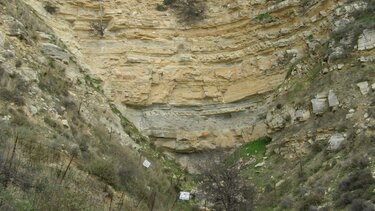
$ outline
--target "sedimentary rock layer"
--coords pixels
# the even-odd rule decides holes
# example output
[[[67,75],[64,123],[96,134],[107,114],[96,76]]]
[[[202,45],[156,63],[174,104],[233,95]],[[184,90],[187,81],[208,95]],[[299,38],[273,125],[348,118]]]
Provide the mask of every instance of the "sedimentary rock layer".
[[[304,9],[299,1],[287,0],[279,3],[265,0],[207,1],[204,20],[191,24],[182,23],[172,10],[157,11],[156,6],[162,1],[136,0],[97,1],[81,0],[58,0],[49,2],[57,8],[56,14],[50,14],[43,9],[47,2],[32,0],[25,0],[52,27],[83,66],[90,70],[90,73],[103,81],[104,94],[118,104],[122,104],[124,113],[146,134],[154,138],[158,146],[177,152],[189,152],[220,147],[230,147],[266,133],[262,125],[270,95],[283,81],[288,71],[287,66],[307,53],[307,48],[313,48],[323,42],[330,32],[331,16],[339,1],[318,1],[310,8]],[[104,24],[103,37],[94,29],[93,24]]]

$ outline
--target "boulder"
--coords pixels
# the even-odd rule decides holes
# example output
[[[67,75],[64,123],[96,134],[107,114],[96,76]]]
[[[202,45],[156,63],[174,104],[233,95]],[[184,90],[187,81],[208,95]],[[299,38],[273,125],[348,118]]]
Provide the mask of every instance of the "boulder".
[[[69,124],[67,120],[63,119],[64,120],[61,120],[62,125],[67,128],[70,128]]]
[[[299,52],[298,53],[298,49],[289,49],[285,51],[287,52],[286,53],[288,56],[295,57],[297,56]]]
[[[29,107],[30,114],[31,113],[33,115],[34,115],[38,112],[38,108],[32,105]]]
[[[349,119],[353,117],[353,113],[348,113],[350,114],[346,114],[346,119]]]
[[[329,144],[328,149],[332,151],[335,151],[339,149],[344,141],[345,141],[345,139],[344,135],[340,133],[335,133],[337,134],[332,135],[329,140]]]
[[[284,118],[279,114],[270,114],[270,112],[267,116],[267,124],[271,129],[275,130],[279,130],[285,127],[286,122]]]
[[[333,91],[334,90],[330,90],[328,96],[328,101],[329,107],[336,107],[340,104],[339,103],[338,99],[336,95]]]
[[[358,44],[358,50],[367,50],[375,48],[375,30],[367,29],[366,30],[365,29],[360,37],[359,35]]]
[[[307,110],[297,110],[295,114],[295,117],[297,121],[301,121],[302,122],[308,120],[310,117],[310,112]]]
[[[374,83],[371,85],[371,88],[374,92],[375,90],[375,83]]]
[[[13,36],[18,37],[18,38],[27,40],[28,35],[25,27],[22,23],[17,20],[14,20],[10,25],[10,27],[9,36]]]
[[[263,162],[265,161],[261,162],[255,165],[255,168],[262,167],[264,166],[265,162]]]
[[[359,61],[363,63],[370,62],[375,62],[375,56],[361,56],[359,59]]]
[[[311,100],[313,111],[313,113],[317,115],[320,114],[324,113],[327,110],[326,99],[313,99]]]
[[[331,52],[332,51],[330,55],[329,56],[328,61],[330,61],[334,60],[343,56],[345,51],[343,47],[339,46],[340,47],[331,48]]]
[[[362,82],[358,83],[357,82],[357,86],[358,86],[360,90],[363,95],[367,95],[369,91],[369,85],[367,81]]]
[[[43,52],[44,53],[50,57],[56,59],[60,60],[64,62],[68,62],[70,58],[70,54],[65,50],[64,50],[58,46],[50,43],[42,43],[40,46]]]

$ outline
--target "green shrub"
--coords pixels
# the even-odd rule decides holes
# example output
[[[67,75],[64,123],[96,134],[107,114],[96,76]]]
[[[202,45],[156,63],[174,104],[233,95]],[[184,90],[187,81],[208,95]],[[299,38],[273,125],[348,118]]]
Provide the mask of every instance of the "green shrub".
[[[263,21],[271,18],[270,14],[266,12],[267,13],[262,13],[255,17],[255,19],[259,21]]]
[[[61,185],[57,184],[53,181],[50,181],[47,179],[40,181],[38,185],[40,191],[39,191],[34,194],[35,208],[31,210],[65,210],[63,211],[74,210],[76,211],[81,210],[89,210],[90,204],[89,205],[90,200],[87,192],[78,188],[67,188]],[[39,184],[43,182],[45,184]]]
[[[282,199],[280,204],[281,208],[286,209],[292,209],[293,207],[294,202],[292,198],[288,196]]]
[[[159,4],[157,4],[156,9],[159,11],[166,11],[168,9],[165,5]]]
[[[323,196],[320,194],[313,192],[314,193],[310,193],[301,203],[299,210],[302,211],[307,211],[312,209],[309,209],[313,206],[318,206],[323,200]]]
[[[15,67],[18,68],[22,66],[22,61],[21,60],[17,60],[15,64]]]
[[[356,155],[358,156],[354,156],[351,160],[351,164],[350,162],[351,168],[356,168],[363,169],[369,166],[370,164],[370,159],[365,155]]]
[[[93,161],[86,167],[89,173],[94,175],[98,177],[99,179],[108,184],[115,187],[118,185],[118,178],[116,170],[113,162],[100,159],[96,159],[98,160]]]
[[[361,199],[354,199],[352,203],[350,209],[350,211],[371,211],[375,210],[375,205],[370,201],[365,200]]]
[[[75,102],[71,99],[67,97],[64,97],[62,100],[62,106],[63,106],[67,109],[71,111],[75,111],[75,113],[78,109],[78,107]]]
[[[356,199],[371,199],[373,188],[375,188],[375,180],[372,176],[372,172],[368,169],[364,169],[353,173],[342,180],[339,185],[337,195],[337,199],[335,203],[336,207],[343,207],[351,203]]]
[[[322,151],[326,148],[327,143],[323,141],[315,141],[312,145],[312,151],[315,155],[316,154]]]
[[[25,101],[24,98],[16,93],[5,88],[0,88],[0,99],[6,101],[11,102],[19,106],[21,106],[25,105]]]
[[[30,126],[30,123],[28,118],[25,114],[21,109],[17,109],[19,110],[11,110],[11,112],[10,112],[12,117],[10,121],[12,126]]]
[[[88,141],[86,139],[82,139],[81,141],[80,139],[78,143],[80,151],[83,152],[88,152],[89,148]]]
[[[369,169],[364,169],[366,170],[359,171],[349,176],[342,180],[339,186],[339,190],[343,192],[358,189],[366,188],[369,186],[367,185],[373,184],[373,183],[375,179],[373,178],[372,177],[371,171],[367,170]]]
[[[170,5],[176,2],[176,0],[164,0],[163,3],[165,5]]]
[[[68,96],[68,93],[69,85],[62,76],[60,76],[51,72],[46,72],[40,75],[39,83],[38,84],[41,89],[46,91],[52,94],[60,96]]]
[[[60,131],[62,129],[59,123],[56,121],[47,116],[45,117],[44,118],[44,122],[48,125],[55,129],[58,129]]]
[[[101,92],[102,92],[100,88],[103,81],[100,79],[94,78],[89,75],[85,75],[85,80],[86,84],[90,86],[96,90],[96,91]]]
[[[181,21],[190,24],[200,20],[204,19],[205,15],[206,5],[205,6],[205,1],[197,0],[164,0],[163,3],[166,7],[167,6],[171,7]]]
[[[50,14],[55,14],[57,11],[58,7],[54,6],[50,3],[48,2],[44,7],[45,10]]]
[[[303,9],[305,12],[315,4],[319,1],[316,0],[300,0],[300,5]]]

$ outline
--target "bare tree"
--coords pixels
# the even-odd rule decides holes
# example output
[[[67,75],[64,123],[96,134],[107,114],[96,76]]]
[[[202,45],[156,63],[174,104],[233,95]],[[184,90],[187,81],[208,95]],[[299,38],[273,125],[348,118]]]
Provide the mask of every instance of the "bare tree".
[[[101,36],[99,37],[103,37],[106,29],[108,24],[103,21],[104,12],[103,3],[104,0],[98,0],[99,2],[99,21],[93,22],[91,23],[91,27],[95,34]]]
[[[203,182],[201,187],[204,192],[207,199],[215,204],[219,209],[223,209],[227,211],[250,211],[254,210],[255,188],[243,179],[240,174],[240,168],[236,165],[228,167],[221,163],[219,164],[210,164],[208,168],[204,169],[202,175],[202,180]]]

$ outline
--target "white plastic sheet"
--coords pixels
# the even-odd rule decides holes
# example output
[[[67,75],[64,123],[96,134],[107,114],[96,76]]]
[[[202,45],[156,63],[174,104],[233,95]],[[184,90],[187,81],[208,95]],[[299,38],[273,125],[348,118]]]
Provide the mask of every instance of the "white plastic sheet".
[[[188,192],[180,192],[180,194],[179,199],[182,200],[189,200],[190,198],[190,193]]]
[[[149,168],[151,164],[151,162],[146,159],[145,161],[144,159],[143,165],[144,167]]]

